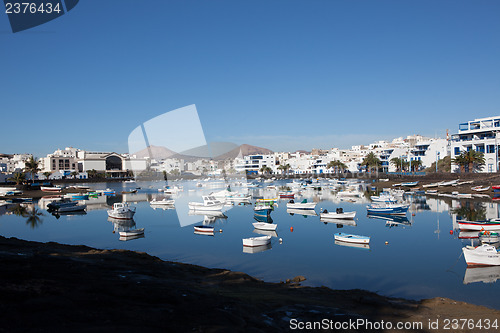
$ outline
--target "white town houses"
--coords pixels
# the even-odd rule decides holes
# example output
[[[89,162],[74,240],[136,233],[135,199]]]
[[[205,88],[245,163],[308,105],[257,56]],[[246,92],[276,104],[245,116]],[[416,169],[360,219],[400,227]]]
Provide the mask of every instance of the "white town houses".
[[[499,138],[500,124],[500,116],[494,116],[496,117],[481,118],[459,124],[459,129],[457,134],[452,135],[451,140],[451,155],[452,159],[459,155],[462,152],[472,150],[479,152],[484,153],[485,165],[480,171],[483,172],[497,172],[500,170],[498,156],[495,147],[499,147],[500,142]],[[452,164],[452,172],[459,172],[460,168],[456,165]]]

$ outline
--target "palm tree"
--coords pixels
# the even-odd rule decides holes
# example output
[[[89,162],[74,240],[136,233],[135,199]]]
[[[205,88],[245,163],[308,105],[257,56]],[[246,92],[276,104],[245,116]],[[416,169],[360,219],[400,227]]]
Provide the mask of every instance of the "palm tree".
[[[452,159],[452,163],[460,167],[461,172],[472,172],[479,171],[485,166],[485,161],[484,154],[480,152],[475,151],[471,149],[471,150],[462,152],[454,158]]]
[[[421,168],[422,164],[422,161],[420,160],[413,160],[411,163],[411,165],[412,171],[416,171]]]
[[[45,179],[49,179],[49,177],[53,174],[51,172],[47,171],[42,174],[47,178]]]
[[[261,173],[264,174],[268,174],[272,172],[272,169],[271,168],[267,166],[263,166],[260,170]]]
[[[372,152],[371,152],[366,155],[361,164],[362,165],[366,165],[369,170],[371,171],[373,168],[373,167],[377,167],[376,168],[381,165],[381,162],[379,158]]]
[[[340,171],[343,173],[346,168],[347,170],[347,165],[342,162],[338,160],[334,160],[329,162],[326,167],[329,169],[332,168],[334,168],[336,173],[337,173]]]
[[[94,169],[92,169],[88,171],[87,172],[89,178],[93,178],[97,176],[98,172]]]
[[[72,173],[71,171],[71,175],[73,176],[74,179],[78,174],[78,172],[74,171]]]
[[[25,163],[25,171],[31,173],[32,182],[33,184],[35,179],[35,175],[39,170],[40,172],[39,165],[39,161],[37,161],[32,155],[31,158],[27,161]]]
[[[285,173],[283,174],[288,175],[288,171],[291,167],[290,164],[285,164],[287,165],[281,165],[277,168],[280,170],[282,170],[282,173]]]
[[[12,181],[16,183],[16,185],[19,185],[23,183],[26,179],[26,177],[24,173],[20,172],[16,172],[12,177],[7,180]]]
[[[395,166],[397,171],[399,172],[403,171],[403,159],[398,157],[395,157],[391,159],[390,162],[392,164]]]

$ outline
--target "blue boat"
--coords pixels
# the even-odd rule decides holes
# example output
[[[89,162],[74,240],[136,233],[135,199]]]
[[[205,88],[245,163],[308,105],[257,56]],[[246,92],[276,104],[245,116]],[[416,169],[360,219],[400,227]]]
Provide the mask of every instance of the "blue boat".
[[[401,186],[410,187],[412,187],[418,185],[419,181],[414,181],[416,182],[411,182],[401,183]]]
[[[89,198],[89,196],[87,195],[73,195],[71,198],[71,200],[88,200]]]
[[[264,213],[262,214],[258,214],[257,211],[254,215],[254,219],[258,222],[263,222],[272,223],[273,221],[270,215],[270,213],[268,214]]]
[[[375,214],[396,215],[405,215],[409,208],[409,205],[405,204],[387,204],[385,205],[373,205],[367,206],[368,215],[369,214]]]

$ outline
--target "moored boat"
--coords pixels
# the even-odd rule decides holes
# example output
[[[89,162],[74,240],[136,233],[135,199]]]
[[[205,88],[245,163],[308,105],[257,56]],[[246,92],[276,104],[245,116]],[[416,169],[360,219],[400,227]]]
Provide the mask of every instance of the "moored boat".
[[[485,230],[485,231],[500,230],[500,220],[473,221],[459,220],[458,221],[459,229],[462,230],[474,230],[478,231]]]
[[[348,212],[344,212],[342,208],[338,208],[337,207],[336,212],[328,212],[325,208],[320,214],[320,219],[354,219],[356,215],[356,211]]]
[[[477,247],[467,246],[462,248],[465,260],[468,266],[496,266],[500,265],[500,254],[494,246],[486,244]]]
[[[41,186],[41,188],[40,186],[41,191],[46,192],[55,192],[55,193],[63,191],[62,190],[62,188],[58,187]]]
[[[113,209],[107,211],[109,217],[111,217],[117,219],[132,219],[135,213],[135,207],[131,207],[126,203],[114,203],[113,208]]]
[[[418,185],[419,181],[414,181],[416,182],[409,182],[401,183],[401,186],[408,187],[413,187],[417,185]]]
[[[369,214],[377,214],[398,215],[405,215],[409,208],[409,204],[396,204],[388,203],[390,204],[380,205],[373,205],[367,206],[368,215]]]
[[[190,210],[211,211],[221,211],[225,203],[219,200],[212,196],[202,196],[203,200],[203,203],[197,202],[190,202],[189,201],[188,206]]]
[[[171,199],[171,200],[164,198],[161,200],[156,200],[156,198],[150,201],[150,205],[173,205],[175,204],[175,200]]]
[[[368,244],[370,241],[370,237],[358,235],[343,233],[335,233],[334,235],[334,239],[338,241],[341,241],[349,243],[353,243]]]
[[[486,230],[482,231],[480,231],[478,235],[481,242],[482,243],[496,243],[500,241],[500,234],[497,232],[493,232]]]
[[[213,226],[201,225],[196,225],[198,226],[194,226],[194,231],[199,233],[208,234],[213,234],[214,232],[214,228]]]
[[[270,243],[271,238],[272,237],[268,235],[268,236],[253,237],[247,238],[242,239],[243,245],[245,247],[254,247],[266,245]]]
[[[279,197],[282,198],[288,198],[293,199],[295,195],[295,193],[290,191],[291,192],[279,192]]]
[[[87,206],[84,204],[75,204],[77,205],[72,205],[60,206],[57,210],[57,212],[61,213],[66,212],[72,212],[81,211],[85,210]]]
[[[476,187],[472,187],[471,190],[478,191],[476,192],[486,191],[490,189],[490,186],[485,187],[483,186],[474,186]]]
[[[119,234],[122,237],[129,237],[138,236],[144,234],[144,228],[139,228],[141,229],[131,229],[124,231],[120,231]]]
[[[296,202],[293,201],[295,200],[291,200],[286,204],[287,209],[297,209],[312,210],[316,207],[317,203],[313,202],[307,202],[307,199],[303,199],[300,203]]]

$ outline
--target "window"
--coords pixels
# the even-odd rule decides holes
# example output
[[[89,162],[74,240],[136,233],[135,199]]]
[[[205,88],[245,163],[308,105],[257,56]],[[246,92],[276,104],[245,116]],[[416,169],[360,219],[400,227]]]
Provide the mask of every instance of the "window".
[[[484,150],[484,145],[481,145],[476,147],[476,151],[479,152],[484,153],[485,149]]]
[[[493,153],[495,152],[494,145],[488,145],[487,148],[487,153]]]
[[[454,155],[460,155],[460,147],[455,147],[454,151]]]

